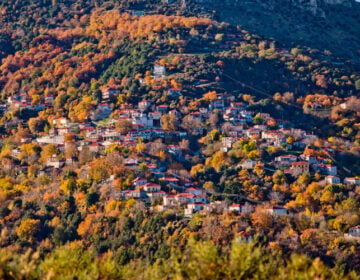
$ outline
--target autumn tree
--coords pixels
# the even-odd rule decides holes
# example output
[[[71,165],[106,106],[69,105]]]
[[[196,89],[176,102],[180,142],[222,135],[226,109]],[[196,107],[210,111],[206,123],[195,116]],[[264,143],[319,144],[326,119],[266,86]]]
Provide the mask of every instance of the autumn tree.
[[[77,157],[79,153],[78,154],[78,150],[75,143],[66,143],[65,148],[65,158],[69,159]]]
[[[46,126],[47,125],[48,125],[47,121],[44,120],[39,118],[31,118],[30,120],[29,118],[28,124],[30,131],[35,134],[40,133],[38,132],[43,132]]]
[[[221,151],[217,151],[212,157],[207,159],[206,161],[206,165],[210,165],[212,167],[216,170],[219,171],[220,167],[227,164],[226,160],[227,158],[226,153]]]
[[[31,143],[27,143],[20,146],[20,150],[19,159],[22,160],[31,162],[35,162],[38,159],[41,149],[37,144]]]
[[[215,100],[217,98],[217,94],[216,91],[210,91],[203,95],[204,100],[209,101]]]
[[[255,212],[251,214],[251,220],[254,226],[258,227],[260,229],[266,231],[270,231],[273,225],[273,216],[260,207],[258,207]]]
[[[146,151],[146,144],[142,142],[138,142],[140,143],[137,143],[136,148],[136,150],[138,153],[142,153]]]
[[[43,149],[41,153],[41,160],[44,162],[49,158],[53,156],[58,154],[58,149],[56,145],[52,144],[47,144]]]
[[[90,151],[89,147],[84,146],[86,147],[82,147],[81,151],[79,153],[79,162],[80,164],[84,164],[90,162],[94,157],[93,152]]]
[[[182,120],[181,127],[186,130],[190,132],[191,133],[195,133],[197,129],[201,127],[203,125],[200,119],[198,118],[194,118],[194,117],[190,115],[186,115]]]
[[[39,232],[40,228],[40,220],[34,219],[30,219],[30,218],[22,221],[18,227],[16,229],[16,233],[20,239],[30,241],[28,242],[32,242],[34,239],[36,234]]]
[[[32,137],[28,129],[23,127],[20,123],[17,127],[17,129],[12,131],[13,133],[14,142],[17,143],[21,143],[21,139],[26,138]]]
[[[77,187],[77,183],[76,182],[73,178],[69,178],[69,179],[64,180],[60,186],[60,189],[66,193],[66,194],[70,194],[74,192],[75,191]]]
[[[89,96],[84,96],[80,102],[75,106],[74,106],[72,110],[70,111],[69,116],[72,121],[82,122],[86,120],[88,117],[90,112],[94,107],[92,102],[93,102],[92,98]]]
[[[133,126],[131,122],[127,120],[118,120],[117,122],[116,120],[115,127],[116,131],[123,135],[127,134],[129,132],[133,129]]]
[[[172,114],[164,114],[161,118],[161,125],[163,129],[169,131],[173,131],[177,129],[176,121],[176,117]]]
[[[96,182],[99,183],[104,180],[108,178],[111,173],[111,167],[108,163],[103,160],[97,160],[94,165],[92,165],[89,171],[89,174],[92,179]]]
[[[216,188],[213,182],[212,181],[208,181],[204,183],[203,187],[206,191],[211,192],[215,192],[216,190]]]

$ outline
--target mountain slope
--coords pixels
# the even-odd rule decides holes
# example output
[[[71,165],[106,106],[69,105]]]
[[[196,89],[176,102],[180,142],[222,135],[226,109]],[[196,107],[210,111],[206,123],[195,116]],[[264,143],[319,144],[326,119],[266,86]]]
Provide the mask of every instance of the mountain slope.
[[[353,58],[359,58],[360,43],[360,4],[354,1],[338,0],[340,1],[320,0],[311,1],[297,0],[290,1],[280,0],[265,1],[257,0],[240,0],[230,1],[227,0],[223,1],[199,1],[198,5],[200,5],[206,10],[210,12],[215,10],[215,18],[218,20],[228,22],[232,24],[240,25],[245,29],[258,34],[273,38],[277,41],[289,46],[293,46],[299,44],[322,50],[328,49],[335,54]]]

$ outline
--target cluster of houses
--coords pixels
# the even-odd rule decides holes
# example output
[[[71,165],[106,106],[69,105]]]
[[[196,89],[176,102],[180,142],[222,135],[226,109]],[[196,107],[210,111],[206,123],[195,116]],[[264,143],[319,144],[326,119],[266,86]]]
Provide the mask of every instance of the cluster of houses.
[[[182,129],[175,131],[164,130],[162,120],[164,114],[170,115],[179,124],[183,117],[189,116],[198,124],[203,124],[211,115],[215,111],[221,114],[225,122],[231,125],[217,124],[217,130],[222,133],[220,150],[227,152],[232,149],[233,145],[243,139],[252,139],[257,145],[265,148],[271,146],[280,148],[288,153],[276,156],[269,162],[260,162],[271,170],[282,170],[286,174],[297,177],[305,173],[316,172],[324,176],[324,183],[329,184],[343,184],[360,185],[360,178],[354,177],[341,180],[336,166],[326,157],[321,157],[305,151],[301,154],[302,150],[307,149],[309,141],[314,139],[317,135],[309,134],[300,129],[288,128],[285,121],[280,119],[275,119],[267,113],[249,111],[245,103],[236,101],[234,95],[217,92],[216,97],[195,111],[189,112],[185,115],[180,110],[174,109],[165,104],[154,104],[148,100],[143,100],[134,106],[126,104],[114,113],[112,102],[120,93],[119,89],[111,88],[105,88],[102,92],[102,102],[91,112],[89,121],[85,123],[74,123],[65,117],[54,119],[48,135],[39,137],[35,141],[40,144],[55,144],[61,152],[65,151],[67,144],[66,137],[70,134],[77,135],[76,148],[81,152],[86,146],[93,154],[100,155],[108,147],[115,144],[124,147],[136,147],[139,138],[143,139],[147,148],[153,140],[160,138],[167,140],[164,149],[178,160],[182,159],[182,149],[176,144],[182,139],[187,138],[189,133],[204,135],[207,128],[194,126],[189,130]],[[141,177],[134,179],[132,188],[121,192],[119,196],[122,199],[139,199],[148,203],[156,202],[158,209],[163,210],[170,208],[183,209],[185,216],[189,217],[198,212],[202,213],[217,212],[249,213],[255,210],[251,204],[241,205],[237,204],[227,205],[222,201],[210,202],[207,192],[201,188],[195,188],[189,177],[185,180],[166,171],[168,166],[159,167],[155,164],[148,163],[147,168],[152,174],[151,182]],[[39,101],[34,103],[27,94],[23,93],[9,97],[7,107],[40,111],[53,103],[54,97],[50,95]],[[45,164],[48,169],[60,169],[73,163],[75,159],[61,158],[54,155],[46,160]],[[138,175],[143,176],[139,169],[140,163],[136,157],[128,157],[123,160],[126,167],[135,170]],[[157,80],[163,80],[166,74],[165,66],[155,65],[152,76]],[[274,215],[287,215],[287,210],[280,206],[267,206],[264,210]],[[240,164],[243,169],[253,169],[259,162],[249,159],[244,159]],[[171,88],[166,91],[169,98],[176,99],[183,95],[180,89]],[[115,124],[120,121],[127,124],[131,127],[125,132],[119,132]],[[325,145],[321,148],[330,156],[334,151]],[[18,147],[12,150],[12,157],[18,157],[20,151]],[[357,234],[359,229],[355,228],[350,230]],[[24,142],[30,142],[34,139],[24,139]],[[293,141],[288,141],[290,136]]]
[[[160,202],[152,210],[162,211],[169,209],[182,209],[185,217],[190,217],[195,213],[200,213],[204,214],[211,213],[216,213],[220,214],[225,213],[232,213],[238,215],[242,213],[247,214],[254,212],[255,206],[246,202],[244,205],[236,204],[229,205],[224,201],[218,201],[210,202],[209,195],[204,189],[191,186],[190,181],[181,186],[180,180],[174,177],[160,177],[158,180],[160,184],[149,182],[146,178],[138,177],[133,180],[133,188],[121,192],[119,199],[137,199],[149,204],[153,202]],[[287,211],[285,208],[280,206],[266,205],[263,211],[276,216],[286,215]]]
[[[297,177],[304,173],[317,172],[325,177],[325,182],[329,184],[339,184],[342,182],[338,176],[337,166],[333,164],[331,156],[335,152],[328,145],[324,145],[322,148],[330,157],[320,157],[307,153],[299,154],[299,151],[304,150],[309,145],[307,144],[318,137],[314,134],[310,134],[303,130],[292,128],[286,128],[285,121],[280,119],[274,119],[267,113],[258,113],[254,117],[254,112],[247,110],[246,105],[241,102],[236,102],[226,95],[218,94],[216,99],[211,102],[209,106],[209,111],[216,109],[223,113],[224,120],[231,123],[230,127],[227,132],[223,131],[227,136],[222,136],[222,145],[221,150],[227,152],[231,149],[233,145],[242,139],[252,139],[258,145],[265,147],[271,146],[285,149],[293,152],[275,157],[273,161],[265,163],[275,170],[280,169],[285,173]],[[256,161],[250,160],[244,160],[241,165],[243,168],[252,169],[256,165]],[[343,183],[358,185],[360,180],[355,178],[344,178]],[[261,124],[254,124],[255,118],[260,119]],[[269,129],[275,122],[278,129]],[[293,139],[290,144],[288,140],[289,136]],[[201,118],[203,114],[198,114]]]
[[[47,107],[51,107],[55,97],[51,94],[44,97],[43,100],[33,100],[27,93],[23,92],[23,93],[16,94],[9,97],[8,96],[7,103],[7,108],[25,109],[37,111],[41,111],[45,109]]]

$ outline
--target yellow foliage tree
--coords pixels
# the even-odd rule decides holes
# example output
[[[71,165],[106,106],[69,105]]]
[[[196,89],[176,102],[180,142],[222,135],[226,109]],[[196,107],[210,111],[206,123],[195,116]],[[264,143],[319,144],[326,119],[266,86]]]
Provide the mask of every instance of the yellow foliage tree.
[[[78,227],[77,232],[80,236],[84,238],[90,234],[91,234],[93,227],[93,223],[95,220],[95,215],[93,214],[88,214],[84,220],[84,221],[81,222]]]
[[[88,117],[90,112],[93,108],[93,104],[92,103],[93,101],[91,97],[89,96],[84,96],[80,102],[80,103],[73,107],[69,114],[70,119],[74,122],[84,122]]]
[[[136,151],[139,153],[142,153],[146,151],[146,144],[142,142],[141,143],[137,143],[136,147]]]
[[[211,166],[216,170],[219,171],[220,167],[226,164],[227,164],[226,159],[227,158],[226,153],[222,151],[217,151],[212,157],[208,163]]]
[[[198,164],[193,166],[192,167],[190,171],[190,176],[192,177],[196,177],[197,174],[204,171],[204,165],[202,164]]]
[[[203,98],[208,101],[215,100],[217,98],[217,94],[216,91],[211,91],[207,92],[206,94],[204,94]]]
[[[34,219],[26,219],[25,221],[24,219],[16,229],[16,233],[20,239],[30,241],[28,242],[32,242],[36,234],[40,229],[40,220]]]
[[[41,158],[44,163],[48,158],[49,158],[58,153],[58,149],[56,145],[52,144],[49,144],[44,147],[42,152],[41,153]]]

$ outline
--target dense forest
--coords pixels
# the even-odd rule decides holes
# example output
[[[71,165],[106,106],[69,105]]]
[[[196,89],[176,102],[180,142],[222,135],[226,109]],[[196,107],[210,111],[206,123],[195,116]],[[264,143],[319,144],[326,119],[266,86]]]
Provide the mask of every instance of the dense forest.
[[[315,1],[319,6],[301,6],[298,1],[273,1],[259,5],[258,1],[234,1],[80,0],[9,0],[0,4],[0,279],[345,279],[358,279],[360,267],[360,76],[358,31],[360,3],[342,1],[334,6],[328,1]]]

